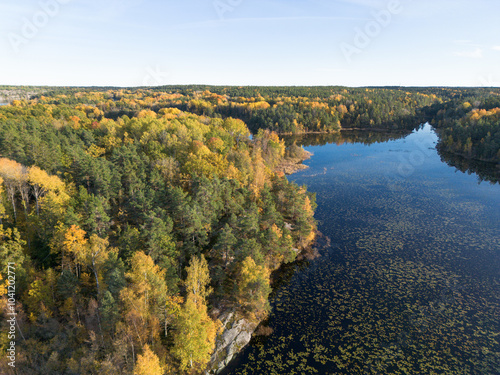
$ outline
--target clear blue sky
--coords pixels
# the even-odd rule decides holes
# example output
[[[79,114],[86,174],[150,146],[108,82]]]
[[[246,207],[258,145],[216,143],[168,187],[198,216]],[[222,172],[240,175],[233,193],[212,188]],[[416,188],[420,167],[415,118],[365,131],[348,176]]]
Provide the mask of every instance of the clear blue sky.
[[[500,2],[495,0],[211,0],[5,0],[0,5],[0,84],[25,85],[100,85],[129,86],[196,83],[230,85],[406,85],[500,86]],[[375,14],[382,11],[385,16],[377,20]]]

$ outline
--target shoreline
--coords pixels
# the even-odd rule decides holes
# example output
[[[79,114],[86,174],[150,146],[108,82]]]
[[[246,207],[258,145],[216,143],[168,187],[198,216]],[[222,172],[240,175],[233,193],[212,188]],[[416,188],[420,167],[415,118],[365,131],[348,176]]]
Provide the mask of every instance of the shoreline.
[[[251,341],[260,336],[267,336],[272,334],[272,329],[267,326],[269,319],[269,314],[257,321],[250,321],[243,315],[239,315],[238,310],[233,308],[220,313],[219,317],[225,330],[218,335],[215,349],[208,367],[205,371],[203,375],[216,375],[224,372],[227,368],[233,359],[237,357]],[[331,240],[325,236],[317,229],[315,229],[315,237],[308,246],[300,251],[297,255],[296,260],[291,263],[283,263],[271,273],[271,292],[270,297],[279,289],[284,282],[294,274],[296,265],[305,262],[311,261],[321,256],[319,250],[330,246]]]
[[[369,131],[380,132],[399,133],[406,132],[410,130],[404,129],[395,129],[373,128],[341,128],[337,130],[327,131],[306,131],[294,133],[290,132],[277,132],[278,135],[283,136],[301,136],[313,134],[335,134],[340,133],[343,131]]]
[[[440,146],[438,145],[437,147],[439,152],[448,153],[457,156],[461,157],[469,161],[476,162],[486,163],[494,165],[498,168],[500,168],[500,161],[495,160],[491,160],[479,158],[472,157],[460,152],[455,151],[448,149],[444,146]]]
[[[219,311],[218,317],[224,327],[222,332],[217,336],[216,345],[212,354],[209,364],[204,372],[205,375],[213,375],[221,373],[227,367],[234,357],[238,355],[250,342],[254,337],[259,335],[259,329],[262,329],[262,334],[266,334],[266,327],[262,325],[268,319],[268,315],[257,321],[253,321],[248,319],[235,308],[224,311]],[[314,238],[309,245],[301,250],[297,250],[297,257],[295,261],[289,264],[283,263],[276,269],[272,273],[271,282],[272,294],[279,285],[280,274],[286,272],[284,267],[290,264],[315,259],[318,255],[317,251],[314,246],[321,234],[316,227]],[[290,175],[310,167],[301,163],[306,160],[310,159],[313,154],[303,149],[302,157],[290,158],[284,158],[280,164],[275,168],[275,172]]]
[[[251,341],[256,337],[272,333],[265,324],[269,317],[265,317],[257,321],[251,321],[239,315],[237,309],[232,309],[219,314],[223,323],[224,330],[218,337],[216,347],[209,366],[205,372],[205,375],[216,375],[224,372],[234,358],[236,358]],[[279,289],[281,279],[286,278],[287,266],[300,262],[314,259],[319,255],[314,246],[322,235],[316,228],[315,233],[315,238],[307,248],[301,250],[297,255],[297,259],[291,264],[281,264],[277,269],[273,271],[271,296],[278,287]],[[281,163],[275,168],[275,172],[290,175],[310,167],[301,163],[309,159],[314,155],[310,151],[303,150],[302,156],[293,158],[289,157],[283,159]],[[323,131],[296,133],[279,133],[280,136],[284,135],[295,136],[306,136],[310,134],[336,134],[345,131],[366,131],[396,133],[404,133],[405,130],[372,129],[358,128],[345,128],[337,131]],[[495,164],[500,169],[500,163],[494,161],[490,161],[471,158],[456,152],[446,151],[453,154],[461,156],[468,160],[484,162]]]
[[[304,170],[309,168],[309,166],[302,164],[305,160],[310,159],[313,155],[310,151],[303,150],[302,156],[294,158],[288,157],[290,158],[284,158],[281,162],[275,169],[275,172],[279,173],[283,173],[286,175],[291,175],[299,171]]]
[[[244,316],[235,308],[228,309],[230,310],[221,311],[218,315],[223,327],[223,331],[219,333],[216,340],[216,344],[209,363],[203,374],[206,375],[217,375],[224,371],[234,358],[236,358],[255,337],[270,335],[272,332],[266,324],[269,318],[269,314],[257,321],[251,320]],[[319,254],[317,249],[314,245],[318,243],[318,238],[322,237],[321,233],[315,228],[315,237],[309,245],[298,253],[295,261],[291,263],[283,263],[271,273],[271,295],[279,288],[282,280],[286,279],[287,275],[287,270],[301,262],[307,262],[317,258]]]

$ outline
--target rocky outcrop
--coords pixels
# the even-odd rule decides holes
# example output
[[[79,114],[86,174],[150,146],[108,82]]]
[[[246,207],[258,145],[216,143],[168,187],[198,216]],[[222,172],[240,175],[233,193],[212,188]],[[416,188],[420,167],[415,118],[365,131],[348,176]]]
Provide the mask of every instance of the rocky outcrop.
[[[257,327],[257,324],[246,319],[239,317],[233,312],[228,312],[221,317],[221,321],[223,325],[223,330],[218,336],[216,342],[216,347],[211,359],[208,369],[205,373],[206,375],[218,373],[223,370],[236,354],[237,354],[250,342],[253,333]]]
[[[230,310],[222,313],[219,309],[214,309],[211,313],[212,319],[219,319],[222,324],[222,331],[217,337],[214,351],[206,371],[204,375],[214,375],[219,374],[244,347],[250,343],[253,334],[261,322],[245,319],[234,310]],[[319,256],[317,247],[309,246],[302,250],[293,247],[293,251],[297,253],[299,257],[311,260]],[[268,335],[273,331],[270,328],[261,326],[257,335]],[[288,230],[293,230],[293,226],[289,223],[284,223]],[[314,238],[320,232],[314,231]],[[330,244],[328,236],[326,238],[328,241],[328,248]]]

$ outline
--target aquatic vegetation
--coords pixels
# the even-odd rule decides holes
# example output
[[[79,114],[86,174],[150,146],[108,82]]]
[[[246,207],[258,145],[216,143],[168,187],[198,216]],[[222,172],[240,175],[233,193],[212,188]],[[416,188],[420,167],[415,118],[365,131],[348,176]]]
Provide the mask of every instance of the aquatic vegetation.
[[[310,147],[315,155],[309,163],[311,168],[294,176],[297,183],[307,183],[310,190],[317,193],[319,229],[332,240],[332,246],[321,251],[321,257],[298,269],[289,282],[281,285],[271,296],[272,309],[269,324],[274,331],[269,337],[255,339],[253,343],[228,370],[227,374],[478,374],[498,374],[500,370],[500,226],[498,186],[477,185],[474,176],[455,175],[453,170],[440,162],[437,152],[430,156],[428,162],[413,175],[399,182],[401,189],[390,189],[383,177],[392,160],[387,145],[365,146],[357,145]],[[389,142],[401,146],[402,152],[412,146],[402,140]],[[361,155],[345,157],[345,153]]]

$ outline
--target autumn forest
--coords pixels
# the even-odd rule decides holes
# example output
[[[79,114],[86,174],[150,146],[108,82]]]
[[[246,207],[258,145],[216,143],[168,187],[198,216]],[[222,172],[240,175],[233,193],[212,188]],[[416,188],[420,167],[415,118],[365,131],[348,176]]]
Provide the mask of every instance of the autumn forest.
[[[200,374],[208,368],[218,335],[224,330],[220,317],[228,311],[257,324],[267,316],[274,271],[285,263],[292,263],[312,246],[317,235],[315,195],[287,179],[285,165],[295,165],[308,156],[296,143],[285,144],[284,134],[335,133],[348,129],[379,131],[411,131],[427,121],[434,126],[440,138],[438,149],[469,160],[480,160],[494,165],[500,163],[500,89],[425,88],[265,87],[224,87],[192,85],[126,89],[116,88],[43,88],[1,87],[1,93],[10,104],[0,107],[0,285],[1,351],[8,350],[9,266],[15,265],[15,297],[18,374]],[[0,357],[1,373],[9,373],[8,357]]]

